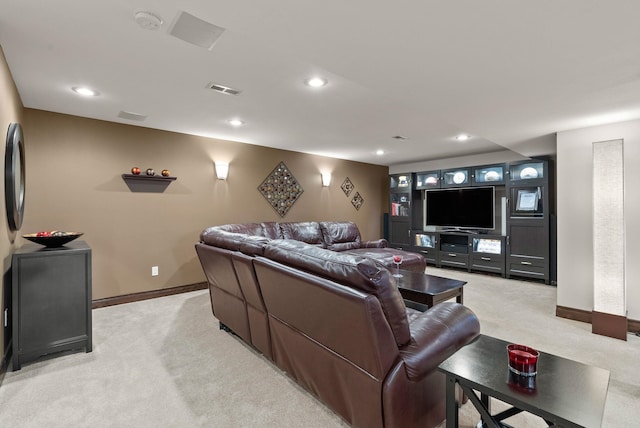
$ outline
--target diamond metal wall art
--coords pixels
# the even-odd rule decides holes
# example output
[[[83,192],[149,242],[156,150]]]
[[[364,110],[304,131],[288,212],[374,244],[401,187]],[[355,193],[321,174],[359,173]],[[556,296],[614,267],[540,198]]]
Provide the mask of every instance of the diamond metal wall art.
[[[353,190],[354,188],[354,184],[350,181],[351,180],[347,177],[344,181],[341,186],[341,188],[347,197],[348,197]]]
[[[356,209],[357,210],[359,210],[364,203],[364,199],[363,198],[358,191],[356,193],[352,199],[351,202]]]
[[[258,187],[258,189],[268,202],[281,217],[284,217],[292,206],[299,198],[304,191],[302,187],[284,163],[280,162],[276,167],[265,179]]]

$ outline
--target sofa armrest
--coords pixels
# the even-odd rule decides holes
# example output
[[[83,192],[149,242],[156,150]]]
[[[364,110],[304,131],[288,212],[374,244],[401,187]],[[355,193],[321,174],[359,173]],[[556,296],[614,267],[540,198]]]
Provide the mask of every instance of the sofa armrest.
[[[387,248],[388,246],[388,241],[385,239],[377,239],[379,240],[362,241],[361,244],[360,248]]]
[[[472,311],[461,304],[450,302],[445,302],[434,306],[413,320],[410,325],[411,342],[400,350],[400,356],[404,362],[408,378],[413,381],[419,381],[438,367],[438,365],[458,350],[478,337],[480,333],[480,327],[478,319]]]

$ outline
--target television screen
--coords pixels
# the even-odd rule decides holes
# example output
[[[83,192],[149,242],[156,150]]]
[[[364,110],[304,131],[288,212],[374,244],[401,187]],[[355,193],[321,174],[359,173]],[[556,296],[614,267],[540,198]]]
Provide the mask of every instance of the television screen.
[[[426,191],[426,225],[459,228],[494,229],[495,207],[495,187],[475,187],[473,188],[461,188]]]

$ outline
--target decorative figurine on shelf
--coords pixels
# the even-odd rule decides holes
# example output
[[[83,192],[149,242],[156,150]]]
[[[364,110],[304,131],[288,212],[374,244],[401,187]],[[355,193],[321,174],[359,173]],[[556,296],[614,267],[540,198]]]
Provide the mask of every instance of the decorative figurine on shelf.
[[[169,177],[170,175],[170,171],[168,169],[164,169],[161,171],[161,175],[164,177]]]
[[[146,171],[146,175],[150,176],[154,176],[155,175],[155,171],[151,168],[148,168]]]
[[[134,167],[131,169],[131,173],[134,175],[138,175],[142,172],[141,171],[139,167]]]

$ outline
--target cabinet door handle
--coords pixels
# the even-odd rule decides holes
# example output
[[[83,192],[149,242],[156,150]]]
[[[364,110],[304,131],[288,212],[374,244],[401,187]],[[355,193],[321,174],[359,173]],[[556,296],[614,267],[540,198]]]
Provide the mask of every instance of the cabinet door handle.
[[[530,262],[525,261],[521,261],[521,264],[524,265],[532,265],[532,263]]]
[[[457,255],[453,253],[449,253],[448,255],[452,257],[457,257]]]
[[[481,260],[487,261],[491,261],[491,258],[489,257],[481,257]]]

